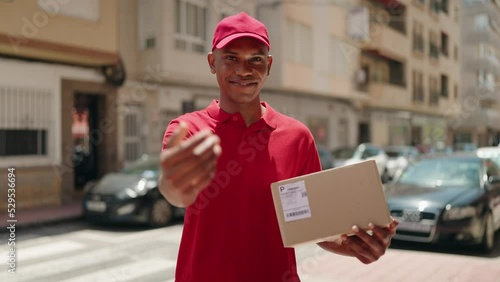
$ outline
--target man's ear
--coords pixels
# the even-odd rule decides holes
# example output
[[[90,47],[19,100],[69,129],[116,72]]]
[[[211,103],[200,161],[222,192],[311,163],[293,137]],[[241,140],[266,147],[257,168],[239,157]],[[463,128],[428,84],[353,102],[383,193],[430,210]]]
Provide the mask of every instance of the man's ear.
[[[215,57],[213,53],[214,52],[209,52],[207,56],[207,60],[210,68],[211,69],[211,73],[214,74],[216,73],[215,66]]]
[[[273,60],[272,56],[270,55],[268,55],[268,62],[267,75],[269,76]]]

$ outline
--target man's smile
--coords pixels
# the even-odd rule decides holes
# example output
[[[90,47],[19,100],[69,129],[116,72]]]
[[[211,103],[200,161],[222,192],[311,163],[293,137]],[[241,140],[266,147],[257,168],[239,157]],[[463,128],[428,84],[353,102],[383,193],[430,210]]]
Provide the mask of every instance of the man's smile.
[[[245,87],[249,87],[256,86],[258,83],[254,81],[236,80],[231,80],[230,83],[231,84],[238,86]]]

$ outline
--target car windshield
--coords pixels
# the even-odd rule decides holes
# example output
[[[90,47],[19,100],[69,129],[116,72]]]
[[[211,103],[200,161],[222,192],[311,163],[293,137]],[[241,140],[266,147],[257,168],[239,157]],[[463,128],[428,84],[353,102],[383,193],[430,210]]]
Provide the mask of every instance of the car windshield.
[[[146,171],[151,171],[156,173],[159,169],[159,159],[160,158],[156,157],[147,156],[137,160],[124,168],[121,172],[127,174],[141,174],[145,172]]]
[[[398,179],[398,183],[428,187],[479,187],[480,177],[479,179],[480,163],[474,160],[460,159],[427,159],[419,162],[409,167],[402,174]]]

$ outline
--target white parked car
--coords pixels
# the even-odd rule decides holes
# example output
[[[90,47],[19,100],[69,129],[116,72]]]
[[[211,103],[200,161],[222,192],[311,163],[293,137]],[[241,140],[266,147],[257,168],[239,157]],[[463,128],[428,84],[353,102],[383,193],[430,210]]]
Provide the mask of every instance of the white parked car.
[[[390,146],[384,147],[384,151],[385,151],[389,158],[387,164],[387,170],[390,178],[392,179],[397,173],[405,168],[410,164],[414,162],[418,159],[420,154],[417,148],[412,146],[397,145],[399,146]]]
[[[387,182],[390,179],[387,168],[388,157],[384,150],[381,148],[369,143],[363,143],[358,146],[354,152],[353,156],[344,163],[344,165],[347,165],[356,163],[367,160],[375,160],[380,175],[383,183]]]
[[[494,146],[490,146],[492,147],[480,147],[476,149],[476,153],[479,157],[484,158],[488,158],[495,162],[500,168],[500,147]]]

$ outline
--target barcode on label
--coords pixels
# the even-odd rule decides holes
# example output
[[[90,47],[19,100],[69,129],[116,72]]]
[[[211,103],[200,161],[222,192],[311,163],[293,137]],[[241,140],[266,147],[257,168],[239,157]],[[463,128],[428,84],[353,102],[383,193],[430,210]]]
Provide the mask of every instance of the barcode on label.
[[[280,198],[281,200],[285,222],[293,221],[298,220],[309,218],[311,217],[311,212],[308,199],[306,187],[304,181],[297,181],[299,182],[289,183],[285,184],[279,187]]]
[[[309,212],[308,208],[307,210],[303,210],[295,212],[287,213],[286,217],[287,216],[288,217],[292,217],[300,215],[309,213]]]

